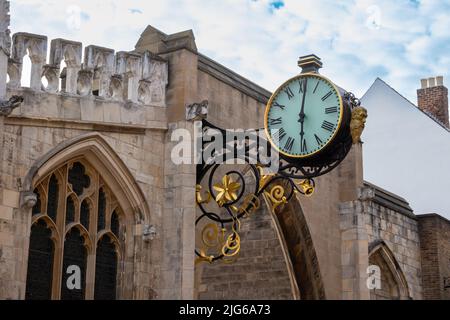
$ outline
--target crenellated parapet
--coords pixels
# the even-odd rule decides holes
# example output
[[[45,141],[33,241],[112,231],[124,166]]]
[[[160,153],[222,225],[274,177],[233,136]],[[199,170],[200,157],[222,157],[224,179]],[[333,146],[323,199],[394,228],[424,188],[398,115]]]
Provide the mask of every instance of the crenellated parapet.
[[[15,33],[12,38],[12,49],[8,63],[7,72],[9,77],[8,88],[15,90],[20,89],[23,75],[23,59],[28,55],[31,61],[31,73],[30,88],[35,91],[84,97],[89,96],[97,96],[102,99],[120,102],[120,101],[137,104],[161,106],[165,106],[166,87],[168,83],[168,66],[167,61],[149,52],[139,53],[121,51],[117,53],[112,49],[91,45],[84,48],[84,56],[82,43],[63,39],[55,39],[50,42],[50,48],[49,61],[47,62],[48,50],[47,46],[48,40],[46,36],[27,33]],[[62,70],[61,65],[64,60],[65,66]]]
[[[6,55],[10,55],[11,41],[9,26],[10,22],[9,9],[10,11],[9,1],[1,0],[0,1],[0,50],[4,52]]]
[[[11,47],[11,39],[9,27],[10,21],[9,9],[10,11],[9,1],[5,0],[0,0],[0,102],[5,97],[6,93],[6,76],[8,65],[8,59],[10,55]]]

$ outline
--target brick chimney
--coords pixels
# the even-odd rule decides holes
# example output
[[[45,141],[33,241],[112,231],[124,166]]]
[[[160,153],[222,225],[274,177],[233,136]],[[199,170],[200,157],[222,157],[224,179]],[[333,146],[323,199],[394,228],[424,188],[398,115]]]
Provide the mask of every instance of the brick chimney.
[[[424,79],[421,80],[421,89],[417,90],[418,98],[418,107],[423,111],[435,117],[443,124],[449,129],[449,117],[448,94],[448,90],[443,84],[443,76],[439,76],[434,78]]]

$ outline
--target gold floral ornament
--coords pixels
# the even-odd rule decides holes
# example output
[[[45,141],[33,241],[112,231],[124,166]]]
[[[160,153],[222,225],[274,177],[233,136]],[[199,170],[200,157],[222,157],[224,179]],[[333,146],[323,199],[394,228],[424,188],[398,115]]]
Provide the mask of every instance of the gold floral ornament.
[[[216,197],[216,201],[220,207],[223,207],[226,203],[236,201],[238,198],[237,192],[240,188],[241,187],[240,183],[236,182],[234,182],[232,178],[228,175],[225,175],[222,179],[222,183],[220,184],[216,184],[213,186],[214,190],[218,192]]]

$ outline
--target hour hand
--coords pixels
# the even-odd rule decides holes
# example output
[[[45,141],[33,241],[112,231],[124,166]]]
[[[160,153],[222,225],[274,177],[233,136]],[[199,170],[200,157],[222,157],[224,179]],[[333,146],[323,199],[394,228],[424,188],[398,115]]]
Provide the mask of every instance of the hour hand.
[[[305,119],[305,111],[304,113],[305,107],[305,102],[307,91],[307,82],[308,80],[307,77],[303,83],[303,96],[302,100],[301,111],[299,115],[300,119],[299,118],[299,122],[303,124],[303,123]]]

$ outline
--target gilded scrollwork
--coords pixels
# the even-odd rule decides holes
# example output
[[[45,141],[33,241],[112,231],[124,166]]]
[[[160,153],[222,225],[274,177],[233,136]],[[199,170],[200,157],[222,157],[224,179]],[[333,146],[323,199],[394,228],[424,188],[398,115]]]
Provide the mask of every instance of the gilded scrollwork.
[[[271,171],[262,164],[253,164],[245,158],[245,165],[235,165],[231,171],[225,171],[226,165],[218,164],[204,164],[198,167],[198,173],[196,191],[196,200],[199,215],[196,221],[196,227],[200,229],[196,241],[197,248],[196,252],[197,258],[195,263],[212,263],[219,261],[226,263],[232,263],[238,259],[241,248],[241,224],[258,212],[261,207],[262,197],[266,197],[273,212],[281,206],[288,203],[297,193],[309,196],[313,194],[315,185],[312,179],[298,181]]]

